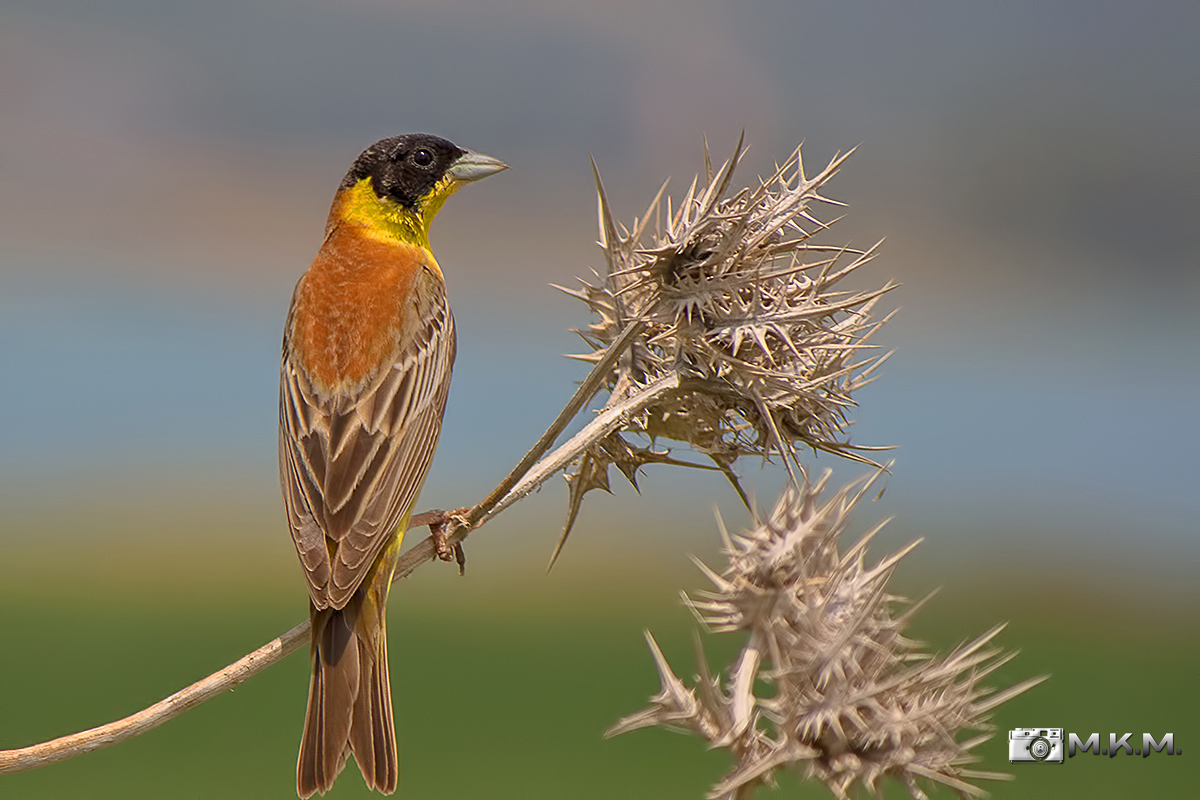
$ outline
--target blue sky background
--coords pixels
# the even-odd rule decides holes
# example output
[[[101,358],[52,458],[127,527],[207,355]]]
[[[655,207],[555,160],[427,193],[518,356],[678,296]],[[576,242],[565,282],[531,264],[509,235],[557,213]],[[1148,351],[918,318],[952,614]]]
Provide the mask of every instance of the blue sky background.
[[[723,154],[746,129],[746,181],[802,142],[811,164],[861,144],[830,190],[850,207],[829,242],[885,243],[869,279],[903,283],[888,301],[902,310],[878,340],[898,352],[861,397],[855,440],[898,447],[886,497],[864,519],[897,513],[896,537],[930,533],[929,556],[1027,581],[1026,566],[1046,561],[1063,581],[1120,578],[1194,601],[1198,524],[1200,220],[1200,13],[1192,3],[1115,7],[1081,4],[634,3],[576,4],[529,0],[492,8],[468,2],[224,3],[172,5],[135,1],[6,3],[0,6],[0,500],[0,539],[55,535],[67,517],[114,518],[153,506],[159,536],[171,536],[171,516],[210,505],[245,510],[263,541],[285,538],[274,460],[279,338],[292,285],[314,255],[335,183],[361,148],[397,131],[428,130],[508,161],[513,170],[457,196],[434,226],[434,246],[447,273],[461,339],[444,438],[422,505],[470,504],[502,476],[566,399],[583,370],[558,355],[577,348],[566,328],[587,323],[577,304],[549,288],[599,265],[589,154],[597,159],[620,217],[637,214],[667,175],[680,190],[699,167],[702,134]],[[587,505],[579,531],[644,542],[647,523],[699,550],[712,544],[711,498],[726,496],[719,481],[656,470],[644,482],[641,500],[625,489]],[[505,533],[507,550],[541,559],[555,538],[565,492],[552,482]],[[767,503],[779,479],[745,467]],[[719,503],[734,525],[737,505]]]

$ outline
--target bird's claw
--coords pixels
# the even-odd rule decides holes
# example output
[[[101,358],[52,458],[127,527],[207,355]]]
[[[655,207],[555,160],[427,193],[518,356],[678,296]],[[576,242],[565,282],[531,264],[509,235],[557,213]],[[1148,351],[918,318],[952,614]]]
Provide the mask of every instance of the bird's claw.
[[[463,507],[448,512],[440,510],[431,511],[420,515],[420,524],[428,525],[434,543],[435,555],[440,560],[448,562],[452,560],[458,564],[460,575],[465,572],[465,555],[461,543],[451,544],[448,540],[447,528],[453,523],[455,528],[466,528],[470,526],[467,517],[470,507]]]

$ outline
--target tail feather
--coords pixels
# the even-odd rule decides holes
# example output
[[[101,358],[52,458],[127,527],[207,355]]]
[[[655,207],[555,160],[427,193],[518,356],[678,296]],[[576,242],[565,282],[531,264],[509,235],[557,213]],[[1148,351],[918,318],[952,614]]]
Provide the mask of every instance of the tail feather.
[[[369,669],[363,669],[363,682],[355,702],[349,734],[349,745],[368,786],[384,793],[390,793],[396,789],[398,775],[397,752],[387,665],[386,636],[380,636]],[[367,643],[360,641],[360,648],[369,647]]]
[[[302,799],[329,790],[352,752],[368,787],[387,794],[394,792],[399,774],[388,673],[386,638],[382,608],[366,599],[366,593],[359,591],[343,609],[311,610],[313,633],[312,672],[308,705],[297,767],[297,792]]]

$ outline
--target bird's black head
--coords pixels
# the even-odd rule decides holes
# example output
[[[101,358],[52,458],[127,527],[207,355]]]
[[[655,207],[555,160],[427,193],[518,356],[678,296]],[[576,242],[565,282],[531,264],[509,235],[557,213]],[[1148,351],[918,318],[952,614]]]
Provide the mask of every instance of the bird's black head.
[[[428,134],[407,134],[382,140],[370,146],[357,158],[341,184],[342,189],[350,188],[365,178],[370,177],[375,193],[380,197],[392,200],[417,212],[419,203],[426,198],[457,162],[467,151],[442,138]]]

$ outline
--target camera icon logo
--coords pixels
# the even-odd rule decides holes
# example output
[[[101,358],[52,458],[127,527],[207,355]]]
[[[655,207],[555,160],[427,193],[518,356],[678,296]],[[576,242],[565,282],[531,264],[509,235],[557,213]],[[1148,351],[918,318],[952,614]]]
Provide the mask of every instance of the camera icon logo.
[[[1063,729],[1055,728],[1020,728],[1009,731],[1009,762],[1043,762],[1064,763],[1064,736]]]

